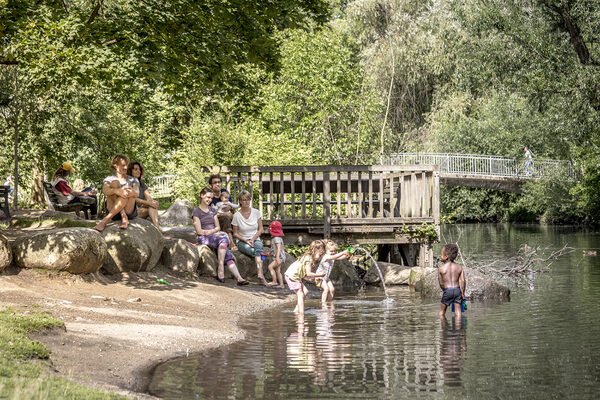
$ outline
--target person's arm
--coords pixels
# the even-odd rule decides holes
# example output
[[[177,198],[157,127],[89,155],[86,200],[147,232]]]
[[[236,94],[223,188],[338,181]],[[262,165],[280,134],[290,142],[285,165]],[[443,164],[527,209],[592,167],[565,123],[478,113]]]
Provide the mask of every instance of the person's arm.
[[[313,277],[311,278],[323,277],[327,274],[326,273],[325,271],[321,273],[314,273],[311,271],[312,267],[312,263],[309,261],[307,261],[306,264],[306,277]]]
[[[236,209],[240,207],[239,205],[234,204],[230,202],[229,203],[228,205],[233,209]]]
[[[111,187],[111,183],[105,181],[103,184],[102,189],[102,193],[106,196],[116,195],[122,197],[126,198],[127,196],[126,191],[122,188]]]
[[[146,198],[146,200],[142,199],[138,197],[136,199],[136,203],[145,206],[157,209],[158,205],[158,202],[152,199],[148,189],[144,190],[144,194]]]
[[[442,290],[444,289],[443,278],[442,271],[442,267],[439,267],[438,270],[438,279],[439,285]]]
[[[220,230],[217,226],[213,229],[207,229],[209,230],[202,229],[201,223],[199,218],[195,216],[193,216],[193,224],[197,235],[207,236],[208,235],[214,234]]]
[[[277,264],[282,264],[280,257],[280,255],[282,247],[282,243],[278,242],[276,244],[276,252],[275,257]]]
[[[349,257],[349,253],[348,250],[344,250],[344,251],[338,253],[332,256],[330,256],[330,259],[337,260],[341,260],[345,259]]]
[[[462,298],[465,299],[466,280],[464,273],[464,269],[461,268],[461,272],[459,276],[459,283],[461,290]]]
[[[262,218],[258,218],[257,223],[258,227],[257,231],[251,240],[252,244],[254,244],[254,241],[259,238],[262,235],[263,231],[263,225]]]

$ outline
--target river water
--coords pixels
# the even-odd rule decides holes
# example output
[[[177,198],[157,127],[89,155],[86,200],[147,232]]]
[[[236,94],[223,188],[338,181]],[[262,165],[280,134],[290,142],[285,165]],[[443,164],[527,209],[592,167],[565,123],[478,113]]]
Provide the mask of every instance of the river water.
[[[438,319],[439,300],[422,298],[408,287],[391,287],[388,292],[395,302],[386,306],[381,289],[371,288],[353,293],[340,293],[331,307],[321,308],[318,293],[308,302],[305,317],[299,318],[292,313],[293,304],[248,318],[240,324],[248,331],[247,340],[204,353],[171,360],[156,367],[149,390],[152,394],[167,399],[395,399],[423,398],[442,399],[464,398],[585,399],[598,398],[600,385],[600,233],[571,228],[485,224],[447,226],[442,229],[443,241],[458,241],[468,260],[482,262],[512,256],[522,244],[556,250],[567,244],[576,250],[554,262],[549,272],[537,276],[533,284],[514,288],[509,302],[491,303],[472,302],[461,320],[456,322],[448,311],[446,320]],[[583,255],[586,250],[598,250],[599,257]]]

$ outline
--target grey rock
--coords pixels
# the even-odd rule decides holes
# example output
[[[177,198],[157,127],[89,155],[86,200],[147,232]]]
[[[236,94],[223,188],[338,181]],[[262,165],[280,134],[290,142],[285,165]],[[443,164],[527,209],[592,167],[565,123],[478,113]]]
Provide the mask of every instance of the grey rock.
[[[0,233],[0,272],[9,266],[12,262],[13,258],[13,254],[11,246],[8,240],[4,235]]]
[[[13,245],[14,258],[18,267],[26,268],[40,268],[59,271],[66,271],[74,274],[95,273],[101,268],[107,257],[107,246],[100,234],[94,230],[86,228],[62,228],[38,232],[30,236],[18,238]]]
[[[408,284],[411,268],[407,266],[402,266],[397,264],[384,262],[377,262],[378,265],[384,278],[385,285],[404,285]],[[368,284],[372,284],[377,285],[381,283],[381,280],[376,266],[372,265],[362,279]]]
[[[353,264],[347,260],[341,260],[335,262],[333,269],[331,272],[330,277],[335,287],[340,287],[349,288],[356,287],[360,286],[361,282]]]
[[[193,203],[188,200],[183,199],[175,201],[163,214],[159,216],[159,222],[161,226],[167,226],[188,225],[192,223],[192,214],[194,207]]]
[[[181,239],[185,240],[190,243],[195,244],[197,243],[197,235],[193,226],[166,227],[160,227],[161,231],[165,237],[177,239]]]
[[[510,289],[478,271],[467,267],[463,267],[465,272],[466,284],[466,296],[474,300],[485,300],[489,299],[498,300],[508,300],[510,296]],[[439,286],[437,270],[422,277],[415,285],[415,289],[420,292],[424,296],[432,298],[441,298],[442,292]]]
[[[161,264],[167,268],[174,271],[189,272],[195,273],[197,271],[200,259],[198,248],[187,241],[183,239],[165,239],[165,243],[160,260]]]
[[[102,233],[108,248],[108,255],[104,264],[102,267],[107,273],[112,274],[129,271],[134,272],[141,272],[150,271],[155,267],[159,260],[164,246],[164,239],[161,233],[150,221],[144,219],[136,218],[131,220],[127,229],[119,229],[120,222],[112,222],[108,224]]]

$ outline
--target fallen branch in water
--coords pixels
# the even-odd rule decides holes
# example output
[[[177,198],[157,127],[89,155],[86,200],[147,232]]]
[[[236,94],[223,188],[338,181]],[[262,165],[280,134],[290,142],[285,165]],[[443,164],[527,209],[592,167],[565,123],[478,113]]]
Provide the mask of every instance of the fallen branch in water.
[[[536,273],[548,271],[555,260],[562,256],[575,251],[575,249],[566,245],[561,249],[553,251],[549,256],[544,257],[537,254],[546,251],[550,248],[541,249],[541,247],[531,247],[525,244],[521,246],[515,256],[501,260],[497,260],[487,264],[481,265],[470,263],[470,267],[488,275],[498,278],[512,279],[518,285],[522,280],[531,283]]]

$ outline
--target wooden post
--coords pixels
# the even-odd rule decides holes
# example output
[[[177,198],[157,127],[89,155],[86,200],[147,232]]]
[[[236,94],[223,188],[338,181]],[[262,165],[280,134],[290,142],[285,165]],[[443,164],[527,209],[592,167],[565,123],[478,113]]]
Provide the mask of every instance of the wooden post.
[[[351,218],[353,213],[352,212],[352,198],[351,193],[352,195],[351,188],[351,171],[347,171],[347,207],[346,214],[348,218]]]
[[[373,216],[373,176],[372,171],[368,171],[368,203],[369,201],[368,209],[367,218],[372,218]]]
[[[273,172],[269,172],[269,200],[268,211],[269,219],[273,219],[273,205],[274,207],[273,198],[273,194],[274,190],[273,185]]]
[[[439,170],[436,168],[433,172],[433,181],[432,200],[433,216],[434,220],[434,224],[439,227],[440,221],[440,206],[439,197],[440,193],[439,186]]]
[[[330,172],[326,170],[323,174],[323,202],[324,224],[324,237],[328,240],[331,236],[331,221],[330,188]]]
[[[302,182],[302,195],[301,202],[302,200],[301,211],[302,219],[306,219],[306,187],[305,172],[302,172],[301,176]]]
[[[294,174],[293,170],[290,174],[291,182],[291,197],[290,195],[291,201],[291,215],[292,219],[295,219],[296,212],[295,197],[295,185]]]
[[[383,211],[384,209],[384,194],[383,181],[384,183],[383,176],[383,171],[382,169],[379,173],[379,217],[382,218],[384,217]]]
[[[281,218],[285,220],[286,214],[285,205],[285,201],[284,180],[284,176],[283,172],[280,172],[280,202]]]
[[[263,187],[262,185],[263,181],[262,176],[262,172],[259,172],[258,177],[258,199],[259,209],[264,216],[263,203]]]
[[[314,219],[316,219],[316,174],[313,170],[312,175],[312,214]]]
[[[342,213],[341,212],[341,181],[340,177],[341,173],[340,169],[338,169],[336,179],[337,177],[337,191],[336,195],[337,205],[337,216],[341,218]]]

